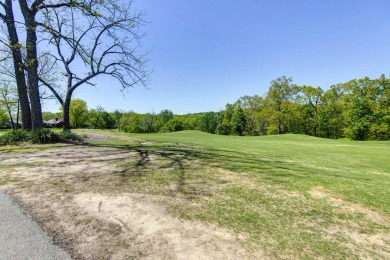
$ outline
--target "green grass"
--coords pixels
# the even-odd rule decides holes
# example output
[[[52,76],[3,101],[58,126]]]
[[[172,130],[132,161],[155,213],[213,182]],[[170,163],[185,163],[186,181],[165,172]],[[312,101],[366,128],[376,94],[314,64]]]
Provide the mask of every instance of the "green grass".
[[[150,135],[144,134],[130,135],[134,137],[156,142],[165,142],[179,144],[188,144],[208,150],[203,156],[209,160],[218,162],[228,169],[239,172],[253,173],[267,183],[290,190],[307,191],[314,187],[320,186],[330,190],[346,199],[378,208],[390,214],[390,163],[390,142],[364,142],[342,141],[323,139],[299,135],[290,135],[255,137],[222,136],[193,131],[181,131],[183,132]]]
[[[143,185],[150,184],[154,187],[160,187],[151,192],[163,192],[176,177],[177,186],[181,187],[181,193],[190,202],[172,206],[175,212],[184,218],[211,222],[239,233],[249,234],[250,241],[266,248],[271,256],[291,258],[320,256],[342,258],[349,256],[360,257],[367,253],[375,258],[384,256],[376,253],[376,245],[362,247],[360,243],[344,234],[354,231],[363,236],[370,234],[385,234],[385,243],[389,242],[389,227],[386,223],[371,219],[369,214],[378,214],[385,219],[390,219],[390,142],[359,142],[323,139],[299,135],[290,135],[255,137],[221,136],[194,131],[183,131],[175,133],[153,134],[133,134],[129,136],[141,140],[137,146],[129,146],[128,149],[140,149],[151,154],[171,154],[165,156],[177,165],[171,175],[164,175],[161,170],[151,170],[135,180],[144,178]],[[335,227],[341,230],[335,233],[328,231]],[[316,196],[311,195],[318,191],[323,194]],[[224,169],[224,173],[215,169]],[[107,139],[106,143],[114,142]],[[122,143],[117,139],[116,144]]]
[[[97,133],[101,137],[109,133],[108,138],[98,138],[92,143],[82,145],[103,150],[117,149],[126,151],[126,159],[111,162],[119,167],[115,172],[99,176],[83,174],[83,183],[74,178],[63,183],[54,178],[47,182],[45,187],[63,192],[132,192],[166,196],[171,212],[184,219],[209,222],[241,235],[241,240],[246,246],[263,249],[270,258],[372,258],[376,259],[385,258],[390,254],[390,142],[360,142],[322,139],[299,135],[290,135],[255,137],[221,136],[192,131],[158,134],[127,134],[109,131],[93,130],[81,130],[77,133]],[[1,152],[28,152],[50,146],[33,146],[25,148],[5,147]],[[5,184],[11,182],[8,175],[1,180]]]
[[[0,129],[0,135],[4,134],[10,131],[12,131],[12,129]]]

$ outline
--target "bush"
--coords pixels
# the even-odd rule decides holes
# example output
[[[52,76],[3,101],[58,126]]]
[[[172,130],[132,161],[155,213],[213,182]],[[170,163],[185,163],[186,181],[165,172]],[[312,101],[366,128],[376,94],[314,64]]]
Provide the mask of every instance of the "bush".
[[[59,139],[64,142],[72,141],[75,142],[82,142],[87,137],[85,136],[79,135],[73,132],[69,131],[64,131],[59,134]]]
[[[18,130],[11,131],[1,136],[0,137],[0,145],[13,145],[20,142],[24,142],[28,141],[29,137],[29,133],[27,130],[21,129],[16,129]]]
[[[49,129],[41,128],[43,129],[37,129],[29,132],[29,137],[28,141],[29,141],[34,144],[42,144],[55,143],[59,141],[59,135],[51,130]]]
[[[165,126],[170,132],[182,131],[184,129],[184,125],[183,122],[177,119],[172,119],[168,121]]]
[[[0,137],[0,145],[14,145],[23,142],[29,142],[35,144],[44,144],[62,142],[82,142],[85,138],[85,136],[78,135],[75,133],[68,131],[57,133],[49,129],[41,128],[43,129],[37,129],[32,131],[28,131],[23,129],[20,129],[6,133]]]

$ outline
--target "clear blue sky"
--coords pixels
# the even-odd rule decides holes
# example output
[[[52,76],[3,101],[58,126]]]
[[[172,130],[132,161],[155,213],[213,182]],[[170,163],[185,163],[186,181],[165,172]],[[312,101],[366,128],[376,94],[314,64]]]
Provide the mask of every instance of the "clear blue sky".
[[[109,112],[117,108],[142,113],[169,109],[178,114],[212,111],[217,111],[224,108],[225,104],[234,102],[242,95],[265,95],[271,80],[283,75],[293,77],[294,83],[318,86],[327,89],[330,85],[366,76],[377,78],[383,73],[390,77],[390,0],[212,0],[138,0],[134,6],[147,12],[148,23],[144,28],[147,35],[143,42],[144,50],[150,50],[150,68],[155,68],[148,90],[140,86],[129,90],[123,97],[118,84],[108,79],[101,79],[96,87],[82,86],[75,92],[74,97],[86,100],[89,108],[101,105]],[[45,104],[44,110],[56,111],[59,105]]]

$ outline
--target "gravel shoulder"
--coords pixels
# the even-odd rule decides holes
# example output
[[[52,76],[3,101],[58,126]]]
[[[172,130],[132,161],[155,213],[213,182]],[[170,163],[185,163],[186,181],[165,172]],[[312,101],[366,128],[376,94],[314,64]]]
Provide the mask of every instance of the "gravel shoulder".
[[[25,259],[41,259],[39,260],[51,259],[66,260],[71,258],[64,250],[53,244],[52,239],[9,195],[0,190],[0,260]]]

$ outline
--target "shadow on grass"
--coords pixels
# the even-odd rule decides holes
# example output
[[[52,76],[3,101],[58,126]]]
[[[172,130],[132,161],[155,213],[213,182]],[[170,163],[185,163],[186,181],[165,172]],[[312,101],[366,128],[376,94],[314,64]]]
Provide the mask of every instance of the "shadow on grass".
[[[325,184],[333,179],[337,179],[349,182],[372,181],[369,179],[360,177],[356,175],[347,174],[343,175],[339,173],[330,171],[319,171],[313,168],[307,167],[298,162],[291,162],[282,158],[264,157],[257,156],[253,154],[217,148],[207,149],[200,147],[176,143],[156,142],[144,144],[140,141],[130,142],[121,140],[113,139],[112,142],[107,141],[100,143],[82,143],[73,145],[84,147],[90,147],[114,149],[120,153],[129,153],[129,160],[121,158],[103,158],[105,159],[90,158],[94,161],[102,161],[122,166],[117,172],[122,178],[133,178],[133,180],[141,179],[147,175],[168,170],[167,172],[172,175],[167,178],[170,180],[175,179],[176,185],[176,191],[188,195],[196,195],[199,193],[194,189],[195,183],[201,184],[202,188],[207,189],[207,182],[202,178],[210,176],[203,176],[200,178],[194,177],[194,169],[202,173],[204,169],[212,167],[217,168],[222,168],[238,174],[243,173],[247,175],[254,180],[282,186],[293,186],[298,187],[311,186],[315,183],[319,185]],[[49,149],[61,149],[61,146],[35,146],[31,148],[31,152],[37,152]],[[17,151],[21,152],[25,151],[30,152],[29,148],[20,148],[0,149],[0,160],[2,152],[9,153]],[[80,152],[80,158],[72,161],[74,163],[85,161],[82,150]],[[84,181],[96,176],[86,175],[77,177]],[[159,158],[160,163],[153,164],[153,158]],[[67,161],[55,166],[62,167],[66,167]],[[220,183],[220,180],[214,180],[216,184]],[[117,152],[114,152],[107,155],[112,155]]]
[[[206,149],[192,146],[170,143],[165,143],[157,142],[145,145],[139,142],[133,142],[131,143],[94,143],[82,144],[88,147],[92,147],[116,149],[133,154],[131,159],[136,162],[125,166],[118,172],[123,177],[141,177],[159,170],[170,169],[176,175],[177,189],[178,192],[189,195],[197,195],[195,191],[189,185],[188,174],[191,169],[193,174],[195,168],[198,172],[211,167],[222,168],[233,172],[249,174],[275,184],[287,184],[291,182],[291,178],[305,178],[305,169],[299,165],[279,159],[263,158],[240,152],[221,149]],[[152,157],[162,158],[164,162],[160,164],[151,164],[153,161]],[[192,175],[191,184],[195,183]],[[195,181],[200,183],[200,179]],[[206,187],[206,182],[202,182]]]

